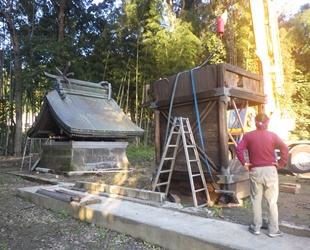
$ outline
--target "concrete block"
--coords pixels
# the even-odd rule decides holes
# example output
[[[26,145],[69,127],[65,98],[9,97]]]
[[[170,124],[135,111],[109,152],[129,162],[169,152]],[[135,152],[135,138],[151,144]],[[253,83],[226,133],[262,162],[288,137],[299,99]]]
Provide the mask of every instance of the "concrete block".
[[[95,165],[105,163],[122,168],[127,168],[129,164],[126,153],[127,142],[107,142],[81,141],[73,141],[65,142],[51,141],[50,143],[42,146],[43,151],[41,159],[39,163],[39,167],[48,168],[56,170],[67,171],[75,171],[89,170],[89,164]]]
[[[27,188],[19,188],[17,191],[18,196],[22,197],[42,207],[56,211],[63,211],[75,218],[95,224],[101,227],[110,229],[150,243],[158,245],[166,249],[173,250],[185,250],[192,249],[197,250],[206,249],[211,250],[224,249],[244,249],[253,250],[266,248],[275,250],[290,249],[305,249],[309,241],[309,237],[299,237],[287,234],[283,237],[275,239],[270,239],[264,235],[258,237],[254,236],[248,232],[248,226],[193,215],[188,213],[159,207],[155,207],[139,203],[104,197],[100,197],[101,202],[97,201],[93,204],[82,206],[77,202],[68,203],[35,193],[40,187],[29,187]],[[91,198],[90,203],[95,202]]]
[[[148,200],[157,202],[161,202],[165,201],[166,197],[167,196],[163,193],[146,190],[143,190],[132,188],[117,186],[112,186],[104,184],[93,183],[89,182],[85,182],[81,181],[82,182],[76,182],[73,188],[79,189],[83,189],[91,193],[98,192],[102,192],[124,196],[130,197],[131,198],[135,198],[143,200]]]
[[[87,191],[89,190],[92,191],[101,192],[105,192],[106,190],[106,185],[102,184],[87,182],[76,182],[73,188],[84,189]]]
[[[167,199],[168,197],[169,201],[176,203],[180,203],[181,202],[180,197],[174,194],[170,194],[169,192]]]

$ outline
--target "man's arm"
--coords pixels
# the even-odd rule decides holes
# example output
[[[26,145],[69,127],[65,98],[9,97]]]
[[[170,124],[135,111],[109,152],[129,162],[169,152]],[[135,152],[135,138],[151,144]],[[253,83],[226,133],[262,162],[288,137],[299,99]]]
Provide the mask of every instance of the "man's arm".
[[[276,135],[276,141],[275,145],[276,149],[279,149],[280,151],[278,155],[280,156],[280,160],[279,158],[278,163],[279,168],[280,168],[284,167],[288,160],[289,153],[289,149],[287,145]]]
[[[242,164],[243,166],[247,163],[246,162],[244,155],[244,152],[247,148],[247,144],[245,138],[243,138],[238,145],[236,149],[236,153],[237,157]]]

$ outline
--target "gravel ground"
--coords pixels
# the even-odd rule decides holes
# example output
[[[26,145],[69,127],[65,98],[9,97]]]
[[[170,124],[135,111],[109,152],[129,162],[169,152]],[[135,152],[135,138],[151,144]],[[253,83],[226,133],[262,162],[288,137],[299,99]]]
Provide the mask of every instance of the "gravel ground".
[[[40,185],[37,183],[29,181],[15,175],[9,174],[11,172],[20,170],[20,160],[0,160],[0,212],[1,216],[0,225],[0,250],[11,249],[16,250],[57,249],[75,249],[73,250],[86,249],[132,250],[165,249],[132,237],[72,218],[62,211],[55,212],[39,207],[28,201],[17,197],[16,190],[19,188]],[[310,189],[310,181],[304,181],[299,183],[301,186],[300,192],[296,194],[280,192],[279,199],[279,220],[291,223],[298,226],[310,227],[310,201],[309,197]],[[78,176],[67,178],[63,176],[59,176],[59,182],[73,182],[80,180],[95,182],[102,181],[109,184],[146,189],[150,189],[150,180],[152,173],[149,161],[134,169],[132,173],[128,175],[123,174],[110,176]],[[213,218],[246,225],[250,224],[251,218],[251,213],[250,204],[246,204],[242,207],[226,207],[222,208],[214,207],[210,207],[214,214]],[[280,183],[296,183],[296,177],[285,172],[279,173]],[[283,227],[283,232],[292,233],[287,231]]]
[[[0,162],[0,212],[1,216],[0,225],[0,249],[3,250],[31,250],[48,249],[71,250],[69,249],[80,250],[84,249],[91,250],[101,249],[118,250],[140,249],[143,250],[156,249],[161,250],[162,248],[117,232],[98,227],[98,226],[80,221],[70,217],[66,214],[62,212],[55,212],[39,207],[28,201],[17,197],[16,192],[17,188],[38,185],[38,183],[34,183],[8,173],[10,171],[19,170],[19,164],[4,164]]]

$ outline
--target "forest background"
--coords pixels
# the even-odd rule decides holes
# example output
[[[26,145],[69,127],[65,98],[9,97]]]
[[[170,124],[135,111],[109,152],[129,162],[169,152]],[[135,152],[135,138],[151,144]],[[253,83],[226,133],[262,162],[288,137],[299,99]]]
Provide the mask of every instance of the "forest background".
[[[91,0],[0,0],[0,102],[0,156],[21,156],[26,137],[26,132],[34,121],[51,86],[50,80],[42,72],[54,73],[57,66],[61,71],[71,62],[70,72],[74,72],[74,78],[93,82],[110,81],[113,89],[113,97],[134,123],[146,130],[143,143],[152,146],[153,112],[149,107],[142,107],[145,84],[152,84],[155,80],[195,68],[205,62],[206,58],[211,58],[207,63],[214,64],[225,62],[237,66],[254,73],[258,73],[258,59],[255,53],[255,44],[249,4],[248,0],[107,0],[95,4]],[[310,4],[305,4],[294,14],[279,13],[278,21],[284,72],[284,93],[278,97],[278,103],[283,113],[295,119],[295,130],[291,135],[291,139],[310,139]],[[222,38],[217,34],[217,20],[226,9],[229,15]]]

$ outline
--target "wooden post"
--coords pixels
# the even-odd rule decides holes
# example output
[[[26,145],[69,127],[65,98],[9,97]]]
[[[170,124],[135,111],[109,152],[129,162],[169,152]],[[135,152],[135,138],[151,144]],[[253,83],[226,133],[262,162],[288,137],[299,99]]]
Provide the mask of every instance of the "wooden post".
[[[157,166],[160,162],[161,158],[161,146],[160,139],[161,141],[160,134],[160,130],[161,126],[160,121],[160,111],[156,110],[155,111],[155,142],[154,140],[155,146],[155,152],[156,164]]]
[[[225,69],[224,64],[218,64],[217,67],[217,86],[218,88],[222,87],[226,87],[225,78],[224,79]]]
[[[228,136],[227,119],[227,115],[228,97],[226,96],[221,96],[218,101],[219,115],[219,132],[220,130],[219,136],[220,156],[221,168],[227,169],[229,164],[228,163]]]
[[[228,137],[227,116],[227,108],[229,99],[228,96],[224,95],[219,97],[218,101],[218,105],[219,125],[218,123],[220,133],[219,134],[220,159],[221,164],[220,169],[224,168],[226,171],[228,167]],[[227,83],[225,81],[225,68],[224,64],[220,64],[218,65],[217,66],[217,86],[222,88],[226,87]]]

